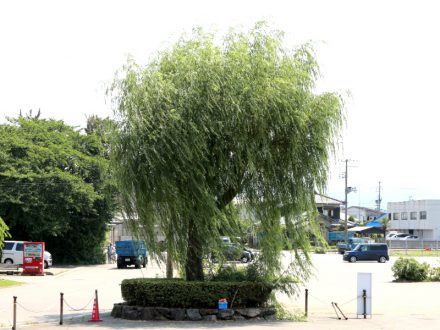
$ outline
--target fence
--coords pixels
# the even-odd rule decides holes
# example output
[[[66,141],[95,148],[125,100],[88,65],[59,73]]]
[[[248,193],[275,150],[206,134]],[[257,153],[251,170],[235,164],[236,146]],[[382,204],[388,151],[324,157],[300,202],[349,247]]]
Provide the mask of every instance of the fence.
[[[420,239],[422,240],[387,240],[387,242],[389,249],[412,250],[436,250],[438,251],[440,247],[440,244],[438,240],[426,240]]]

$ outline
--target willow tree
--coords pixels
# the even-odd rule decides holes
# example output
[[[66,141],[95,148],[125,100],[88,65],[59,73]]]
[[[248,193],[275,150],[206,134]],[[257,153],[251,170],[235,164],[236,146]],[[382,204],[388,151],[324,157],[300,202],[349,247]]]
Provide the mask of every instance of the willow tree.
[[[342,102],[338,95],[331,93],[315,94],[314,84],[318,74],[318,67],[312,52],[308,45],[289,50],[283,46],[283,33],[276,31],[268,31],[261,23],[249,32],[231,32],[220,41],[214,35],[198,30],[188,37],[184,37],[143,67],[131,61],[125,66],[123,78],[115,80],[114,89],[119,125],[119,131],[113,150],[116,172],[128,217],[135,220],[134,225],[153,251],[157,249],[155,241],[155,226],[165,232],[168,250],[185,272],[187,280],[203,280],[202,259],[207,250],[217,247],[219,235],[234,231],[233,204],[237,201],[248,209],[254,218],[260,221],[263,233],[261,243],[262,251],[261,258],[269,273],[280,267],[279,254],[288,236],[296,251],[305,251],[296,254],[299,268],[307,270],[310,235],[319,235],[313,215],[315,190],[323,188],[327,179],[328,162],[338,138],[342,120]],[[284,219],[286,231],[282,227],[280,218]]]

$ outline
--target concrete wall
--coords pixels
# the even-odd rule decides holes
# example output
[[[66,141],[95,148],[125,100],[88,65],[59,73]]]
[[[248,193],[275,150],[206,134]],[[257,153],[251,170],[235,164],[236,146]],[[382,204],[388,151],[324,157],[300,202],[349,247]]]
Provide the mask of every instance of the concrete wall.
[[[389,202],[387,210],[391,221],[389,222],[388,229],[406,233],[413,229],[414,235],[421,237],[419,238],[440,240],[440,200],[409,200],[411,201],[399,202]],[[421,212],[426,212],[426,219],[421,219]],[[411,219],[411,212],[415,212],[416,219]],[[404,219],[406,214],[406,220]]]

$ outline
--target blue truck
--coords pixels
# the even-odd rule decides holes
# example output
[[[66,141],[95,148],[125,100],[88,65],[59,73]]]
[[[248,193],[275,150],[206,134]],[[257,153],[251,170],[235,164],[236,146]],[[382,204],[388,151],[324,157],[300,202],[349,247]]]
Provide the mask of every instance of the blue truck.
[[[347,251],[350,251],[354,249],[358,244],[365,243],[374,243],[374,239],[373,239],[366,237],[362,237],[356,238],[358,237],[348,238],[348,245],[344,242],[339,242],[337,245],[337,249],[339,254],[343,254]]]
[[[148,252],[146,246],[144,242],[139,240],[124,240],[120,241],[116,241],[115,243],[117,258],[117,269],[125,268],[130,265],[134,265],[136,269],[141,267],[141,266],[145,268],[148,262]]]

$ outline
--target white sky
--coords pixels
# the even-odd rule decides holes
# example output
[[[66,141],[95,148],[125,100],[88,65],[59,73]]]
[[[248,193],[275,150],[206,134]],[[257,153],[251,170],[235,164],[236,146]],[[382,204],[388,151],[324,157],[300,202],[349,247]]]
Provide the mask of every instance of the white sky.
[[[60,119],[71,125],[84,126],[88,115],[112,116],[112,110],[104,94],[115,73],[124,63],[129,53],[139,62],[144,63],[159,50],[171,44],[179,36],[197,26],[224,30],[229,27],[240,26],[249,27],[259,20],[267,20],[272,27],[284,30],[287,35],[287,43],[293,45],[313,41],[322,74],[317,86],[322,90],[351,93],[346,105],[347,122],[343,150],[335,159],[327,194],[336,198],[344,199],[344,180],[337,177],[343,170],[342,160],[347,158],[356,160],[349,169],[349,186],[357,187],[358,192],[349,194],[349,204],[373,207],[377,194],[378,181],[382,181],[383,209],[387,202],[414,199],[440,198],[437,173],[439,152],[435,145],[440,139],[437,111],[439,107],[440,47],[439,39],[440,21],[438,17],[440,6],[436,1],[331,1],[327,0],[319,1],[240,1],[236,0],[208,1],[57,1],[0,1],[0,122],[4,122],[6,116],[16,116],[20,110],[41,109],[42,117]]]

